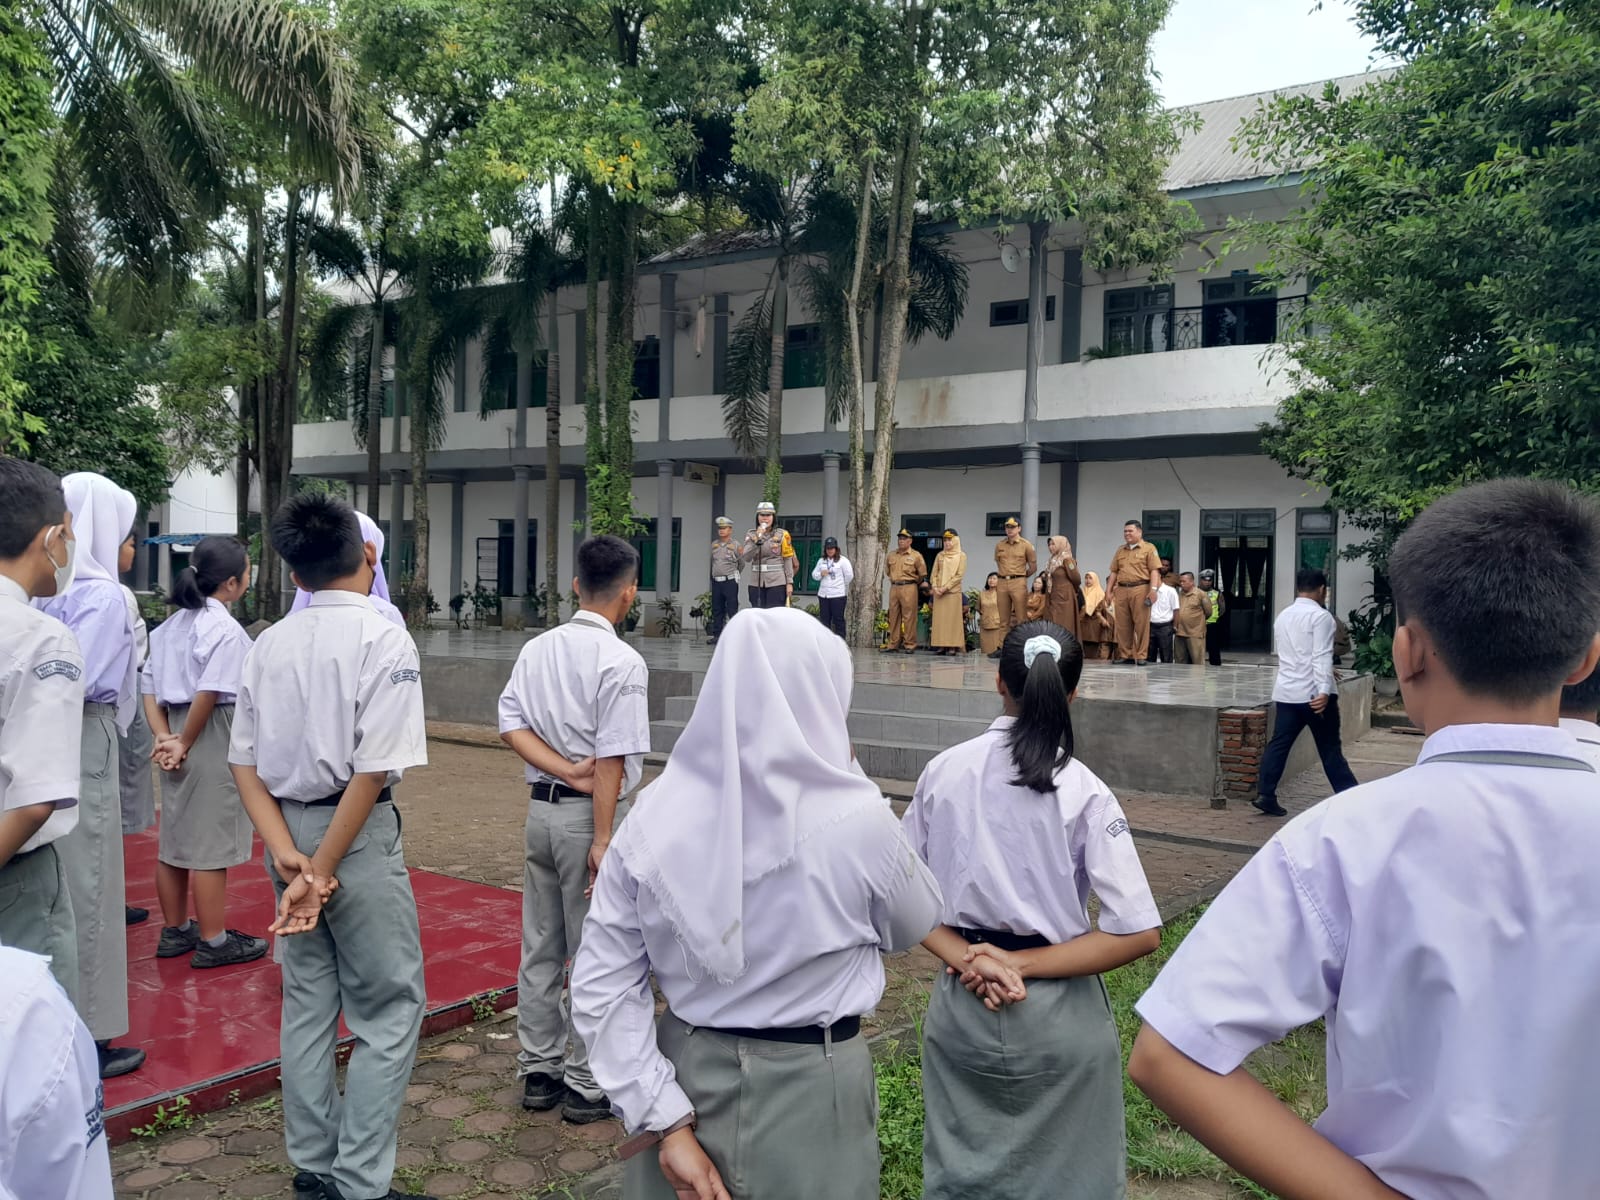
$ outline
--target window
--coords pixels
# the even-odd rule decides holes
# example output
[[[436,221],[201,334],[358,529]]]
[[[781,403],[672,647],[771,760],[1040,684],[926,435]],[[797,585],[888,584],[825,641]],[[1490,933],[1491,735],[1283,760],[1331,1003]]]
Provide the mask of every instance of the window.
[[[635,343],[635,355],[633,371],[635,399],[659,399],[661,394],[661,376],[660,343],[656,336],[648,336],[643,341]]]
[[[1009,512],[987,513],[985,523],[985,536],[992,538],[1004,537],[1004,522],[1009,518],[1017,518],[1020,522],[1020,512],[1014,510]],[[1035,537],[1041,539],[1049,537],[1052,513],[1048,510],[1044,510],[1039,513]]]
[[[1278,303],[1275,289],[1256,276],[1243,275],[1224,280],[1207,281],[1204,286],[1204,306],[1202,314],[1202,345],[1206,347],[1267,344],[1276,340]]]
[[[1027,298],[1017,300],[994,302],[990,304],[990,327],[996,327],[1025,325],[1029,322],[1030,304]],[[1046,298],[1046,321],[1056,320],[1056,297],[1052,294]]]
[[[942,537],[946,524],[945,513],[903,514],[896,530],[905,529],[912,534],[912,547],[922,555],[931,571],[933,560],[943,548]]]
[[[1172,564],[1174,570],[1183,570],[1178,561],[1180,521],[1179,510],[1145,510],[1141,516],[1145,540],[1156,548],[1158,555]]]
[[[811,579],[811,571],[821,556],[824,534],[822,516],[780,516],[779,525],[789,532],[797,562],[794,584],[796,592],[814,593],[820,585]]]
[[[788,327],[783,370],[783,384],[784,388],[820,387],[825,385],[825,361],[822,328],[818,323]]]
[[[1337,517],[1334,512],[1326,508],[1302,509],[1296,511],[1296,569],[1311,568],[1322,570],[1327,576],[1331,587],[1335,573],[1336,554],[1335,549]]]
[[[517,355],[513,348],[505,348],[493,356],[487,365],[488,371],[482,403],[482,411],[514,411],[516,406],[517,372]],[[542,407],[546,406],[547,388],[546,356],[542,351],[533,355],[532,368],[533,372],[530,407]]]
[[[1170,285],[1112,289],[1104,295],[1104,349],[1110,355],[1140,354],[1164,351],[1172,347],[1170,332],[1173,308],[1173,291]]]
[[[513,519],[498,519],[497,524],[497,537],[495,541],[495,577],[497,590],[503,595],[512,594],[511,584],[514,579],[514,531],[515,523]],[[543,576],[542,564],[538,557],[537,520],[530,517],[527,524],[527,559],[524,584],[519,594],[530,595],[536,588]]]
[[[654,517],[639,521],[644,528],[629,539],[640,557],[639,589],[657,591],[658,595],[665,593],[657,587],[657,547],[656,536],[657,522]],[[669,592],[676,594],[680,586],[681,564],[681,518],[673,518],[671,540],[671,579]]]

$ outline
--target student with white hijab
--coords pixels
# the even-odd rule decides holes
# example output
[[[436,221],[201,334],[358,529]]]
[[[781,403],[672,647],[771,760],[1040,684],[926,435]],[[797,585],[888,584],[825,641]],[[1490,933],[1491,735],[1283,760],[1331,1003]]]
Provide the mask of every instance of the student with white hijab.
[[[940,922],[938,887],[898,827],[887,801],[854,762],[846,726],[852,686],[851,656],[844,643],[806,613],[782,608],[744,613],[724,630],[696,705],[660,779],[642,792],[602,863],[571,979],[572,1022],[590,1049],[590,1067],[631,1134],[624,1194],[630,1200],[671,1197],[878,1200],[875,1081],[859,1018],[877,1003],[885,986],[881,953],[915,946]],[[670,1007],[655,1025],[650,981],[652,972]]]
[[[357,510],[356,515],[364,544],[372,545],[377,555],[372,588],[369,599],[375,609],[392,623],[405,628],[405,616],[392,602],[383,565],[385,544],[385,537],[379,525],[365,514]],[[312,593],[298,587],[290,611],[291,615],[310,605]]]

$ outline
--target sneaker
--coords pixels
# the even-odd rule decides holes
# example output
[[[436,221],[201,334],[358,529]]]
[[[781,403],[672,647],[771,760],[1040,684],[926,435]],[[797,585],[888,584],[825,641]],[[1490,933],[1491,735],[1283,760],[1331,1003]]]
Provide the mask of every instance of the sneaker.
[[[1288,815],[1287,810],[1271,798],[1263,799],[1259,798],[1251,802],[1253,807],[1263,814],[1274,817],[1280,817]]]
[[[247,963],[263,957],[269,946],[265,939],[253,937],[235,930],[226,930],[224,944],[218,948],[201,941],[196,947],[190,961],[192,968],[200,969]]]
[[[522,1108],[531,1111],[548,1111],[563,1103],[568,1098],[568,1090],[560,1078],[539,1074],[530,1074],[525,1078]]]
[[[331,1194],[320,1177],[310,1172],[297,1172],[293,1179],[293,1190],[296,1200],[326,1200]]]
[[[145,1061],[147,1056],[144,1050],[127,1046],[117,1047],[97,1043],[98,1067],[99,1075],[102,1080],[121,1076],[137,1070]]]
[[[561,1110],[562,1119],[566,1122],[577,1125],[583,1125],[613,1118],[613,1113],[609,1101],[603,1096],[595,1100],[591,1100],[568,1088],[566,1099]]]
[[[170,958],[193,953],[200,943],[200,939],[197,927],[191,926],[188,930],[178,927],[163,927],[156,953],[157,958]]]
[[[125,922],[127,926],[134,926],[149,919],[149,909],[127,905],[125,909]]]

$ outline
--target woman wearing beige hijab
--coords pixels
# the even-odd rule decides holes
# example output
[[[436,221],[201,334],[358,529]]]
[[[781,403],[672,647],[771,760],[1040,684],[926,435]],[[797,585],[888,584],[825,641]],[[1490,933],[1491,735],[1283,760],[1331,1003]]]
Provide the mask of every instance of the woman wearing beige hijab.
[[[1112,634],[1110,602],[1095,571],[1083,572],[1082,592],[1084,605],[1080,615],[1078,636],[1084,647],[1085,659],[1102,659],[1108,656],[1107,651]]]
[[[935,558],[930,577],[932,593],[930,643],[939,655],[962,654],[965,650],[965,623],[963,619],[963,596],[962,587],[966,566],[966,558],[955,530],[947,529],[944,533],[944,548]]]
[[[1048,598],[1044,614],[1045,618],[1080,639],[1081,579],[1070,541],[1064,536],[1056,535],[1049,538],[1047,544],[1050,557],[1043,572]]]

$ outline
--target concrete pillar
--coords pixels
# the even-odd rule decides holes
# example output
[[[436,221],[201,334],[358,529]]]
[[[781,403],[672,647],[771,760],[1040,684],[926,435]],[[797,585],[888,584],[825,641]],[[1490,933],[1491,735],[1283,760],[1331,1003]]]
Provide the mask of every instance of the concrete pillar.
[[[399,585],[401,577],[401,552],[403,536],[403,526],[404,472],[398,469],[391,469],[389,479],[391,492],[390,499],[390,516],[386,547],[387,554],[386,573],[392,593]]]
[[[450,596],[459,591],[468,591],[463,573],[464,533],[464,481],[458,477],[451,482],[451,501]]]
[[[656,522],[656,569],[655,592],[658,599],[673,594],[671,570],[673,501],[673,476],[675,464],[672,460],[657,460],[658,498]]]
[[[1041,454],[1041,447],[1034,442],[1022,445],[1022,494],[1020,519],[1024,537],[1036,543],[1036,548],[1041,551],[1041,561],[1045,557],[1042,553],[1042,546],[1038,546],[1039,486],[1039,473]]]
[[[1023,442],[1025,446],[1033,441],[1033,428],[1038,412],[1038,377],[1041,360],[1045,323],[1047,254],[1044,243],[1049,224],[1035,221],[1029,225],[1029,319],[1027,324],[1023,416]],[[1024,522],[1024,536],[1031,540],[1037,533],[1033,524]]]
[[[670,406],[675,393],[676,275],[668,272],[660,276],[658,339],[660,360],[660,384],[658,414],[658,441],[664,444],[670,440]]]
[[[511,585],[508,594],[519,597],[527,595],[526,581],[528,568],[527,551],[527,539],[529,512],[529,483],[530,471],[527,466],[517,466],[513,468],[514,489],[513,526],[513,560]],[[519,392],[521,387],[519,367]]]
[[[841,457],[837,452],[828,451],[822,454],[823,478],[823,495],[822,499],[823,535],[837,537],[843,545],[843,531],[840,521],[839,492],[839,473]]]
[[[726,392],[726,368],[730,313],[730,302],[727,294],[719,293],[713,297],[712,348],[713,354],[712,370],[713,380],[712,387],[713,393],[720,395]]]

